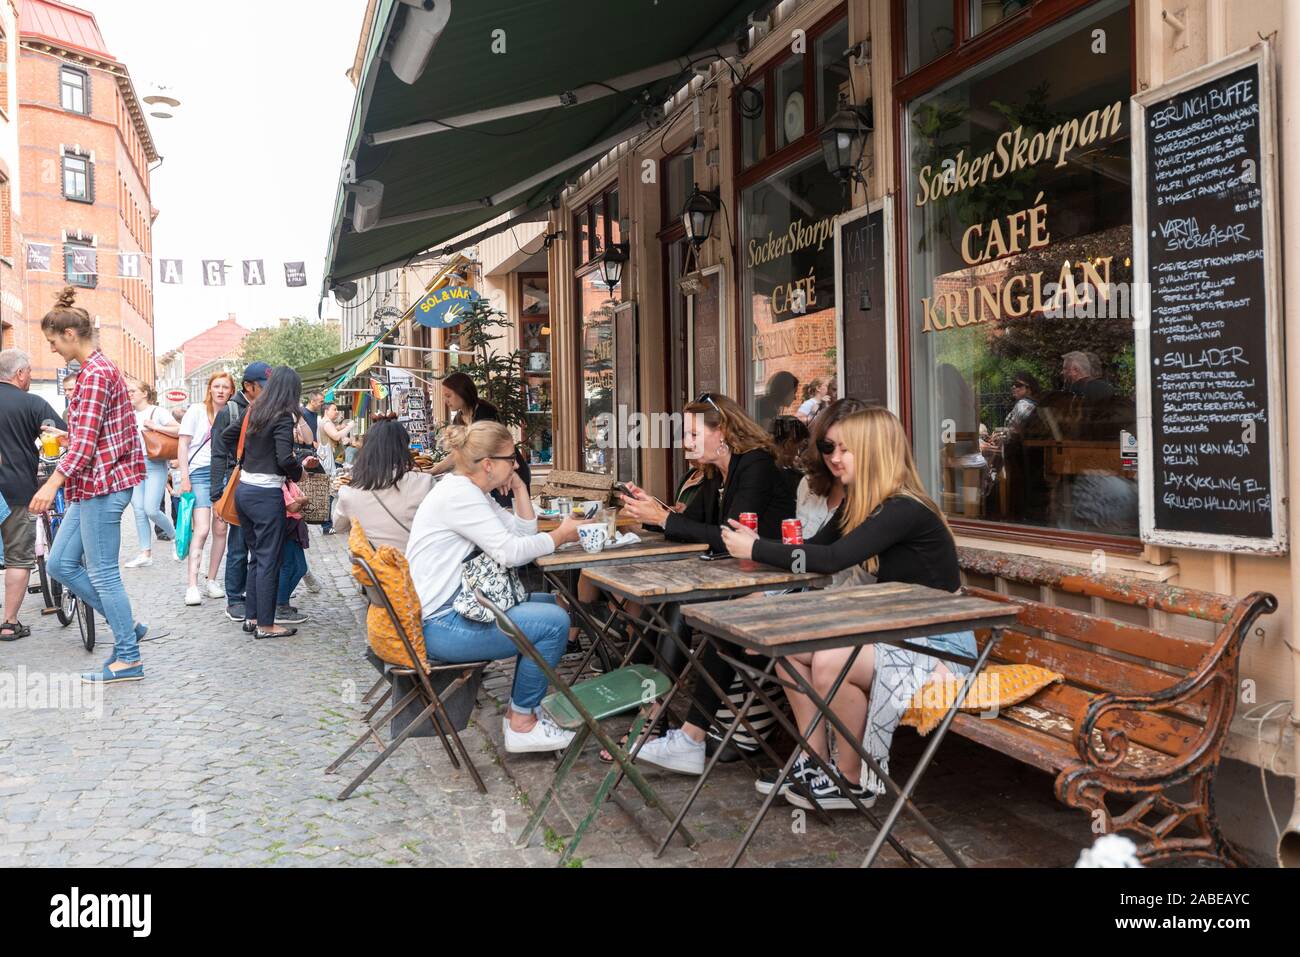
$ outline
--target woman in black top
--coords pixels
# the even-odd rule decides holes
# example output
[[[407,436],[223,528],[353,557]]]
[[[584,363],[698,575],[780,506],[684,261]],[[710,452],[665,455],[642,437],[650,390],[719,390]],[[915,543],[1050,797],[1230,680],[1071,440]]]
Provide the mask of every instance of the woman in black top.
[[[651,527],[662,527],[667,539],[705,543],[714,554],[725,554],[721,526],[747,512],[757,514],[759,534],[779,538],[782,520],[796,516],[792,489],[776,464],[770,435],[729,398],[707,394],[683,408],[683,443],[687,458],[703,472],[703,480],[681,511],[666,509],[636,486],[629,485],[632,494],[622,496],[625,514]],[[686,725],[644,745],[636,760],[689,775],[703,773],[706,730],[721,701],[705,681],[695,690],[695,701]],[[711,644],[700,661],[721,688],[728,688],[736,675],[719,657]],[[679,670],[684,661],[675,643],[667,636],[660,638],[660,658],[670,670]],[[669,620],[682,634],[684,630],[673,616]]]
[[[476,421],[501,421],[500,410],[492,403],[479,397],[476,383],[464,372],[452,372],[441,381],[444,403],[454,413],[450,424],[467,426]],[[515,454],[519,475],[526,489],[531,489],[531,472],[528,462],[516,447]],[[513,508],[513,496],[509,491],[493,490],[491,494],[494,500],[508,511]],[[452,457],[448,457],[434,467],[431,474],[440,475],[451,470],[453,466]]]
[[[289,636],[298,629],[275,625],[278,582],[286,533],[285,480],[300,480],[305,466],[310,468],[318,464],[315,456],[309,456],[300,464],[294,450],[295,417],[299,407],[302,380],[293,368],[281,366],[271,371],[269,382],[247,412],[239,484],[235,491],[235,502],[243,535],[249,551],[245,606],[248,612],[243,629],[257,638]]]
[[[944,517],[925,491],[915,466],[908,439],[898,419],[885,408],[871,407],[847,417],[827,430],[826,441],[834,445],[830,463],[846,485],[846,500],[819,533],[801,547],[756,538],[750,530],[735,524],[722,534],[730,555],[779,567],[831,574],[862,564],[882,582],[905,582],[955,592],[961,585],[955,542]],[[969,668],[887,645],[863,647],[831,705],[846,727],[865,734],[864,747],[886,772],[893,733],[914,692],[933,679],[966,674]],[[845,793],[805,754],[795,764],[785,796],[789,802],[803,808],[848,809],[854,806]],[[853,649],[784,657],[823,696],[827,695]],[[851,782],[862,782],[851,791],[862,804],[870,805],[884,786],[871,775],[863,776],[860,756],[848,746],[839,748],[839,772]],[[974,658],[977,651],[972,631],[913,640],[919,644]],[[786,690],[799,726],[806,728],[817,711],[805,696]],[[830,762],[823,722],[809,741],[822,762]],[[775,786],[775,775],[758,783],[761,794]]]

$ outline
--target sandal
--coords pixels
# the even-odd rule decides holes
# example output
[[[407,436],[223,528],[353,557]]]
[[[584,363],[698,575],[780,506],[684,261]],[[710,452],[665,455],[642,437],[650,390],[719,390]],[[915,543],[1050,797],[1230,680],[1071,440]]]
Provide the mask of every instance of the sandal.
[[[14,641],[31,635],[31,628],[18,621],[0,623],[0,641]]]
[[[614,761],[613,756],[606,749],[602,748],[598,752],[598,758],[602,763],[612,764]],[[628,750],[629,733],[624,733],[619,740],[619,745],[624,751]]]

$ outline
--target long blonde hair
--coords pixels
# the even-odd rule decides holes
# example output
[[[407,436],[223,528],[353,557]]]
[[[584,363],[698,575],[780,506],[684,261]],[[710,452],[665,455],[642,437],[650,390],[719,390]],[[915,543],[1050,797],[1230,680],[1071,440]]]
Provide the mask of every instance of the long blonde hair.
[[[847,534],[867,520],[891,497],[902,496],[913,499],[931,510],[947,526],[947,521],[939,507],[925,490],[919,475],[907,436],[898,418],[886,408],[872,406],[847,416],[838,422],[844,447],[853,454],[855,462],[854,478],[846,489],[846,498],[841,525],[842,533]]]
[[[452,457],[458,469],[467,472],[484,459],[498,453],[505,445],[510,445],[513,452],[513,438],[508,429],[499,422],[481,419],[467,426],[452,425],[443,432],[442,444]]]

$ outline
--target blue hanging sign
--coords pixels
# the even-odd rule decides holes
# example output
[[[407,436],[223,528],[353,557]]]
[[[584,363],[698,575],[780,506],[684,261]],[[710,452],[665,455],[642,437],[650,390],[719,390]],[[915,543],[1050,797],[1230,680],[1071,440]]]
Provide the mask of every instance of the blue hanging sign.
[[[478,292],[467,286],[449,286],[432,292],[416,305],[415,317],[420,324],[433,328],[449,328],[462,322],[472,311],[473,304],[481,298]]]

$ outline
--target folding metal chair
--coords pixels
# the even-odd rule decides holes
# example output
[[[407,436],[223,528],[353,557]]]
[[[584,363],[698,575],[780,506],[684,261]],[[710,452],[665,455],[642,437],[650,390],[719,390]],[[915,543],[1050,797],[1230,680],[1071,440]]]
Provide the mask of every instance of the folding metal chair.
[[[333,773],[365,744],[367,738],[373,738],[380,752],[369,764],[338,796],[338,800],[346,800],[404,741],[427,721],[432,724],[453,767],[459,770],[463,760],[479,792],[486,793],[486,786],[458,734],[443,702],[442,695],[449,696],[487,666],[487,661],[451,664],[430,662],[430,671],[387,664],[383,678],[389,686],[363,717],[367,728],[348,749],[325,770],[326,774]],[[391,600],[368,562],[354,553],[350,561],[364,571],[371,584],[362,586],[370,605],[383,608],[391,621],[410,662],[419,660],[413,644]],[[419,715],[386,744],[379,732],[379,727],[389,723],[413,701],[419,700],[424,706]],[[377,725],[372,719],[394,695],[394,679],[398,677],[413,678],[413,686]],[[430,682],[430,673],[461,672],[440,694]]]
[[[604,719],[635,710],[639,712],[629,733],[628,741],[636,741],[646,720],[640,709],[666,694],[673,684],[662,672],[647,665],[628,665],[571,685],[557,674],[512,620],[480,591],[476,590],[475,595],[479,602],[492,612],[500,629],[510,638],[520,652],[540,668],[556,692],[543,699],[542,708],[559,727],[578,732],[562,755],[551,783],[516,841],[516,847],[526,847],[590,737],[594,735],[601,745],[613,758],[614,764],[603,780],[590,807],[558,861],[562,867],[575,852],[583,836],[619,777],[620,769],[639,791],[648,806],[658,811],[672,825],[673,815],[633,763],[626,749],[602,729],[600,722]],[[683,826],[678,831],[689,846],[694,848],[696,840]]]

